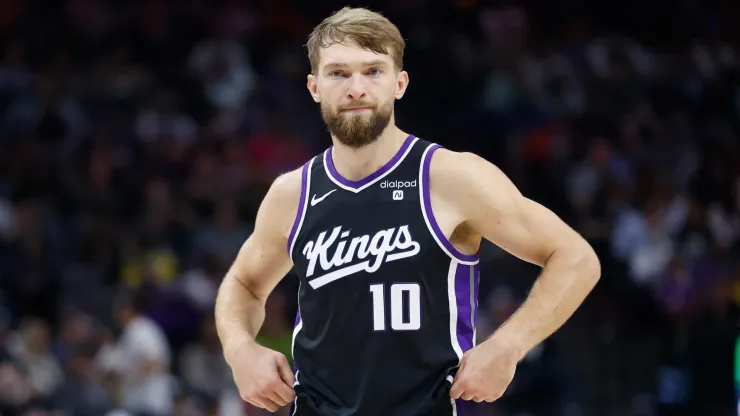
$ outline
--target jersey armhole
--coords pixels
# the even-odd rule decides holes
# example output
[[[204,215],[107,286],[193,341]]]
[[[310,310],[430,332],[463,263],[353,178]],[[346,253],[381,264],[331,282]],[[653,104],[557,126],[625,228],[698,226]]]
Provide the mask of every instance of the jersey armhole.
[[[471,265],[479,263],[479,255],[470,255],[464,254],[455,248],[443,233],[436,220],[432,209],[429,184],[430,178],[430,168],[433,155],[436,150],[442,147],[437,144],[430,144],[424,151],[420,164],[419,175],[420,204],[424,220],[430,233],[433,237],[439,246],[447,255],[463,264]]]
[[[290,234],[288,239],[287,246],[289,256],[293,261],[293,253],[295,242],[305,219],[310,191],[310,184],[311,168],[315,158],[311,158],[302,168],[301,183],[301,191],[298,208],[296,214]]]

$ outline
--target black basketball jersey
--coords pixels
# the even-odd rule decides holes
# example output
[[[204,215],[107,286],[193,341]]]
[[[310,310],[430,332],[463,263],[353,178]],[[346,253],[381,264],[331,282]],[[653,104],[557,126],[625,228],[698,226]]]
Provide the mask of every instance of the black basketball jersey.
[[[463,255],[452,246],[438,226],[431,208],[429,190],[429,168],[432,154],[440,146],[409,136],[395,156],[380,169],[359,182],[344,179],[335,169],[330,148],[305,164],[302,173],[302,189],[298,213],[289,238],[288,249],[300,280],[298,300],[299,308],[293,340],[293,353],[296,372],[294,414],[298,416],[311,415],[342,416],[427,416],[472,415],[466,409],[475,403],[453,402],[448,396],[453,374],[463,353],[474,346],[479,273],[477,256]]]

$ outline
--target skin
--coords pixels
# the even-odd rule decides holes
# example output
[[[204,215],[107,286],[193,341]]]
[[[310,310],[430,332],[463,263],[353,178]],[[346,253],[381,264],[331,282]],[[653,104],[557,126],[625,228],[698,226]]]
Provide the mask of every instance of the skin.
[[[529,350],[544,340],[566,322],[594,287],[600,276],[599,260],[587,242],[547,208],[524,197],[501,170],[476,155],[440,149],[434,153],[430,170],[431,203],[439,226],[455,248],[466,254],[476,254],[482,239],[486,239],[519,258],[544,268],[529,296],[517,312],[489,338],[464,354],[450,392],[452,399],[494,401],[502,395],[513,378],[517,364]],[[231,367],[242,397],[253,405],[273,411],[293,401],[293,374],[284,356],[256,344],[255,339],[264,319],[266,298],[293,266],[287,251],[287,241],[297,210],[301,184],[300,169],[276,178],[263,201],[257,216],[254,234],[246,241],[222,284],[216,303],[216,320],[226,359]],[[317,73],[308,76],[307,87],[313,99],[322,106],[322,111],[333,111],[347,117],[370,117],[376,108],[403,97],[409,84],[408,74],[395,68],[389,56],[376,54],[349,43],[331,45],[323,50]],[[396,127],[392,115],[388,126],[374,142],[359,148],[345,146],[334,136],[333,158],[339,174],[351,180],[359,180],[372,173],[393,157],[408,134]],[[364,105],[371,108],[349,113],[341,110]]]

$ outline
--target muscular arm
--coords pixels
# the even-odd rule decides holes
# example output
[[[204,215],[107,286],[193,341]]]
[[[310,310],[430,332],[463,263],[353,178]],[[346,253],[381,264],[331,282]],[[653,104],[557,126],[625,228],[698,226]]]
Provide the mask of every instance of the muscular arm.
[[[441,149],[434,154],[430,170],[432,191],[446,206],[450,207],[461,224],[520,259],[543,267],[542,272],[524,303],[514,315],[494,333],[493,337],[512,345],[522,356],[561,327],[580,305],[593,288],[600,277],[600,265],[596,255],[588,243],[577,233],[547,208],[523,196],[509,179],[499,169],[475,154],[457,153]]]
[[[287,249],[288,236],[298,207],[301,185],[301,170],[280,176],[272,185],[261,205],[257,214],[254,232],[243,245],[221,285],[216,299],[215,314],[217,330],[223,346],[225,356],[227,360],[245,344],[253,343],[262,325],[264,319],[266,299],[275,287],[289,271],[292,265]]]

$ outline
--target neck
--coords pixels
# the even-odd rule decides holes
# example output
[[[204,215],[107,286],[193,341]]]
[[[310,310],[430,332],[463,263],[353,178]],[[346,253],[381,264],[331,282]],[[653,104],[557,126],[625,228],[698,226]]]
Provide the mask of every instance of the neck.
[[[360,148],[353,148],[343,145],[334,138],[333,139],[332,157],[336,170],[345,178],[352,181],[360,180],[375,172],[392,159],[401,147],[408,134],[396,127],[392,121],[376,141]]]

